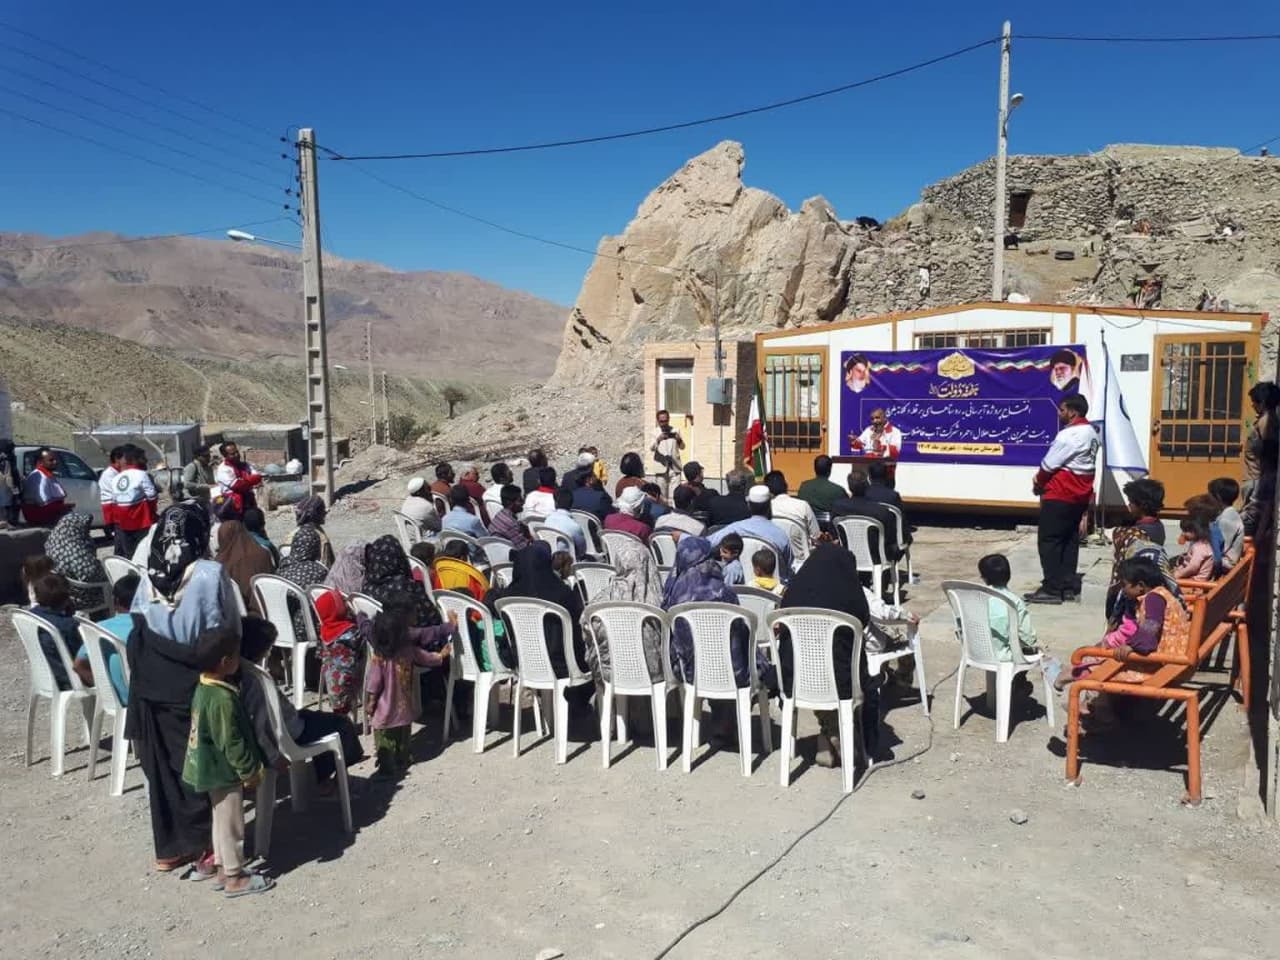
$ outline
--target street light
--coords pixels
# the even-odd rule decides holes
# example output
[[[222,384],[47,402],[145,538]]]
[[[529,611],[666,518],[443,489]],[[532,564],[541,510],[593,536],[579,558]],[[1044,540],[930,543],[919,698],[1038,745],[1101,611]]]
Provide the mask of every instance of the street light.
[[[230,229],[226,231],[226,236],[231,240],[235,242],[253,242],[270,244],[295,249],[300,249],[299,244],[260,237],[244,231],[235,229]]]

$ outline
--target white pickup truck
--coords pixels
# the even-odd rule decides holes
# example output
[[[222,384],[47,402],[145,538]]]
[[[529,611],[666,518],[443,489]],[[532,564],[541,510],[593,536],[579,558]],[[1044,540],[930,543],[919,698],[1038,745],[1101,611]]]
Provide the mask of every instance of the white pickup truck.
[[[62,447],[50,446],[51,450],[57,455],[58,463],[55,473],[66,493],[68,503],[73,504],[77,512],[89,513],[93,518],[93,528],[98,529],[104,526],[98,482],[98,473],[91,468],[76,454]],[[15,445],[15,456],[21,479],[25,479],[26,475],[35,468],[37,453],[43,447],[36,445]]]

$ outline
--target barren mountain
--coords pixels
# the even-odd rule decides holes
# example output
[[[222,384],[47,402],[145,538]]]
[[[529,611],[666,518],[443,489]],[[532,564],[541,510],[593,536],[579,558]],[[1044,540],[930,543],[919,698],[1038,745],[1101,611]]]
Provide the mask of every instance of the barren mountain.
[[[301,274],[296,254],[267,246],[190,238],[171,238],[118,243],[120,235],[103,233],[55,239],[33,234],[0,233],[0,316],[89,329],[188,356],[216,359],[292,359],[301,355]],[[373,323],[373,359],[376,367],[428,378],[499,380],[506,383],[544,379],[554,367],[568,308],[464,274],[426,271],[400,272],[375,264],[325,256],[324,268],[330,360],[354,365],[363,359],[366,321]],[[494,344],[520,342],[520,351],[495,351]]]

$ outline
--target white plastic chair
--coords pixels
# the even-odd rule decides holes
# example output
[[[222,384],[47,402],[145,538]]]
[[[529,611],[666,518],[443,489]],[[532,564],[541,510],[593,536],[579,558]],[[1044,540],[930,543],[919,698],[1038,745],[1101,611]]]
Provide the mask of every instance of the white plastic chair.
[[[604,546],[601,536],[603,529],[601,521],[595,514],[581,510],[572,510],[571,514],[581,525],[586,535],[590,554],[602,557],[604,553]]]
[[[108,581],[112,587],[120,580],[132,575],[138,576],[142,581],[148,577],[146,570],[125,557],[113,556],[107,556],[101,561]]]
[[[512,682],[515,674],[500,661],[495,641],[494,620],[488,608],[467,595],[457,591],[443,590],[436,594],[436,601],[442,615],[447,619],[450,612],[457,613],[459,620],[459,642],[454,644],[455,655],[451,657],[450,672],[447,682],[444,739],[448,740],[452,715],[452,700],[455,680],[459,678],[473,682],[474,693],[472,717],[473,752],[480,753],[484,751],[489,712],[493,694],[497,692],[501,684]],[[476,657],[471,642],[469,631],[470,617],[479,616],[479,624],[491,669],[486,672]]]
[[[448,513],[451,508],[447,498],[441,494],[436,492],[431,492],[431,501],[438,515],[442,519]]]
[[[780,553],[772,544],[760,538],[749,536],[742,536],[743,547],[740,559],[744,577],[749,580],[753,575],[752,559],[756,552],[763,550],[772,554],[774,559],[775,576],[780,580],[788,580],[791,572],[789,568],[784,570]]]
[[[736,683],[731,656],[731,628],[739,620],[747,626],[749,636],[755,638],[757,631],[756,615],[749,610],[736,605],[719,603],[688,603],[672,607],[668,612],[672,633],[682,621],[691,631],[694,650],[694,683],[681,683],[684,700],[684,720],[682,761],[684,772],[691,772],[692,753],[699,743],[701,701],[709,699],[734,701],[736,708],[741,771],[743,776],[751,776],[751,696],[756,695],[759,710],[763,754],[770,752],[772,739],[768,692],[758,681],[754,641],[747,646],[750,674],[749,687],[739,688]]]
[[[767,615],[778,608],[781,598],[772,592],[744,585],[733,585],[731,588],[737,597],[741,606],[751,611],[757,617],[757,626],[755,637],[757,645],[766,649],[772,658],[772,650],[770,644],[771,631],[766,622]]]
[[[411,573],[418,572],[423,576],[421,582],[427,594],[428,598],[434,600],[434,591],[431,578],[431,570],[429,565],[416,557],[410,555],[406,557],[411,571]]]
[[[91,618],[96,614],[110,615],[114,606],[114,600],[112,590],[113,584],[107,580],[96,582],[86,582],[74,580],[67,578],[67,584],[74,594],[96,594],[93,603],[85,607],[77,609],[77,613],[81,614],[87,618]]]
[[[487,555],[477,538],[458,530],[443,529],[437,537],[437,546],[442,547],[447,543],[455,540],[463,542],[467,545],[469,556],[473,557]]]
[[[258,574],[251,579],[251,586],[258,606],[264,617],[276,627],[277,637],[274,646],[286,652],[291,680],[291,698],[295,708],[301,709],[304,702],[306,658],[308,652],[317,648],[318,640],[315,630],[315,622],[311,615],[312,603],[308,592],[285,578],[272,574]],[[289,607],[290,598],[303,610],[304,637],[296,638],[293,619]]]
[[[26,766],[32,765],[35,715],[39,699],[48,699],[50,703],[51,774],[60,777],[64,771],[67,708],[74,700],[81,708],[84,734],[87,742],[91,736],[90,722],[95,708],[95,691],[84,686],[73,668],[72,659],[57,628],[44,619],[26,610],[13,610],[12,620],[29,662],[29,696],[26,732]],[[39,634],[41,630],[47,632],[55,645],[70,685],[68,690],[59,689],[40,643]]]
[[[112,724],[111,767],[109,781],[109,796],[122,796],[127,760],[131,745],[125,737],[126,707],[120,700],[111,679],[103,649],[104,644],[110,645],[120,659],[127,685],[129,678],[126,647],[123,641],[90,621],[81,619],[78,625],[81,638],[94,677],[95,706],[90,727],[88,778],[91,782],[95,776],[98,750],[104,717],[110,717]]]
[[[411,518],[397,510],[393,514],[399,540],[406,555],[413,545],[422,540],[422,533],[418,524]]]
[[[658,771],[666,770],[668,763],[667,724],[667,693],[676,685],[669,658],[669,624],[665,613],[659,608],[641,603],[625,601],[605,601],[585,607],[583,622],[590,634],[600,660],[599,631],[603,630],[609,653],[610,679],[601,679],[600,728],[603,768],[608,769],[611,762],[611,727],[616,719],[618,742],[626,741],[626,726],[618,712],[619,705],[616,698],[642,696],[650,699]],[[655,683],[650,677],[644,648],[643,631],[646,622],[657,625],[663,664],[663,679]]]
[[[233,584],[230,591],[237,608],[238,614],[242,619],[248,616],[248,609],[244,598],[238,586]]]
[[[854,556],[860,573],[871,570],[873,589],[879,597],[883,592],[884,570],[889,567],[894,602],[900,605],[903,601],[897,565],[888,563],[883,552],[886,543],[885,530],[880,522],[872,518],[842,516],[835,519],[836,529],[842,543]],[[870,534],[872,530],[878,531],[877,547],[872,550]]]
[[[521,717],[520,702],[522,690],[550,692],[556,763],[563,764],[567,761],[568,703],[564,695],[567,688],[592,683],[594,678],[579,669],[572,645],[573,627],[568,611],[556,604],[532,598],[509,597],[497,600],[496,606],[506,623],[510,640],[516,652],[517,662],[515,689],[513,696],[513,755],[519,757]],[[565,658],[569,676],[563,679],[555,676],[548,651],[544,619],[547,615],[558,618],[561,625]]]
[[[606,557],[606,559],[611,561],[613,555],[611,548],[611,544],[615,544],[626,541],[631,541],[640,545],[642,549],[646,545],[640,538],[628,532],[619,530],[603,529],[601,535]]]
[[[807,558],[810,551],[809,532],[804,526],[789,517],[775,516],[770,519],[788,538],[791,546],[793,571],[799,569]],[[797,549],[798,544],[802,549]]]
[[[665,571],[673,569],[675,564],[677,547],[677,540],[671,532],[657,531],[650,536],[649,545],[650,550],[659,568]]]
[[[584,603],[589,604],[601,598],[607,589],[611,580],[617,576],[617,570],[607,563],[574,563],[573,572],[576,579],[579,591],[583,597]]]
[[[489,572],[489,579],[492,587],[505,587],[510,585],[513,574],[513,563],[507,562],[505,563],[497,563],[492,565]]]
[[[562,551],[567,552],[573,557],[577,556],[576,547],[571,537],[561,531],[539,522],[529,523],[530,532],[534,539],[547,543],[554,552]]]
[[[280,710],[275,683],[267,672],[255,664],[242,661],[242,668],[246,676],[259,684],[269,714],[271,727],[280,753],[290,764],[289,774],[292,808],[302,813],[308,808],[308,795],[313,785],[306,771],[307,761],[326,752],[333,754],[344,830],[348,833],[354,832],[347,768],[343,754],[340,733],[331,733],[309,744],[297,744],[285,728]],[[254,852],[263,858],[269,854],[276,794],[277,772],[269,765],[256,793]]]
[[[777,639],[772,632],[776,627],[785,626],[790,638],[793,668],[791,696],[782,695],[780,785],[789,787],[791,761],[794,748],[795,712],[797,708],[812,710],[834,710],[838,714],[843,790],[847,794],[853,791],[855,769],[862,735],[861,724],[862,692],[857,672],[863,643],[863,627],[856,618],[840,612],[815,608],[786,608],[767,614],[767,620],[776,661],[778,657]],[[851,678],[852,698],[845,700],[839,698],[833,656],[834,633],[841,628],[852,629],[854,637]]]
[[[991,587],[962,581],[948,580],[941,584],[957,622],[956,634],[961,643],[962,653],[957,675],[953,725],[956,730],[960,725],[963,688],[966,670],[971,667],[984,671],[987,676],[987,702],[990,707],[994,698],[996,711],[996,743],[1007,742],[1009,732],[1013,677],[1035,668],[1041,671],[1044,688],[1044,704],[1048,726],[1054,727],[1054,700],[1049,678],[1043,674],[1043,653],[1024,654],[1019,637],[1017,609],[1013,601]],[[994,637],[990,625],[990,605],[993,600],[1007,606],[1010,660],[1001,659],[1001,648]]]
[[[898,625],[907,627],[907,645],[878,653],[866,652],[869,676],[878,676],[885,664],[907,656],[914,656],[914,677],[921,696],[922,709],[926,717],[930,715],[929,693],[926,681],[918,623],[913,624],[908,621],[880,620],[873,617],[873,623],[884,625]]]
[[[901,559],[905,559],[907,568],[907,584],[913,583],[915,578],[910,550],[906,535],[906,527],[903,512],[897,507],[891,504],[882,504],[895,516],[896,528],[896,541],[904,552]]]
[[[490,566],[502,563],[510,563],[513,546],[509,541],[498,537],[485,537],[478,540],[478,544],[485,554]]]

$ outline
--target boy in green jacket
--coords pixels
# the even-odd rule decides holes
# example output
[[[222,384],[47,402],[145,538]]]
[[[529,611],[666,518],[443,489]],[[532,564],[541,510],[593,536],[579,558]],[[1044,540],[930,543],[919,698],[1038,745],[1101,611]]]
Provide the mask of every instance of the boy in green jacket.
[[[196,657],[202,672],[191,706],[191,728],[182,779],[195,791],[209,794],[212,808],[212,837],[215,863],[219,866],[214,889],[224,890],[228,898],[263,892],[274,885],[271,879],[246,872],[243,848],[244,833],[243,790],[255,788],[263,778],[264,768],[251,725],[241,704],[238,687],[226,680],[239,669],[239,638],[237,630],[223,627],[200,635]]]

